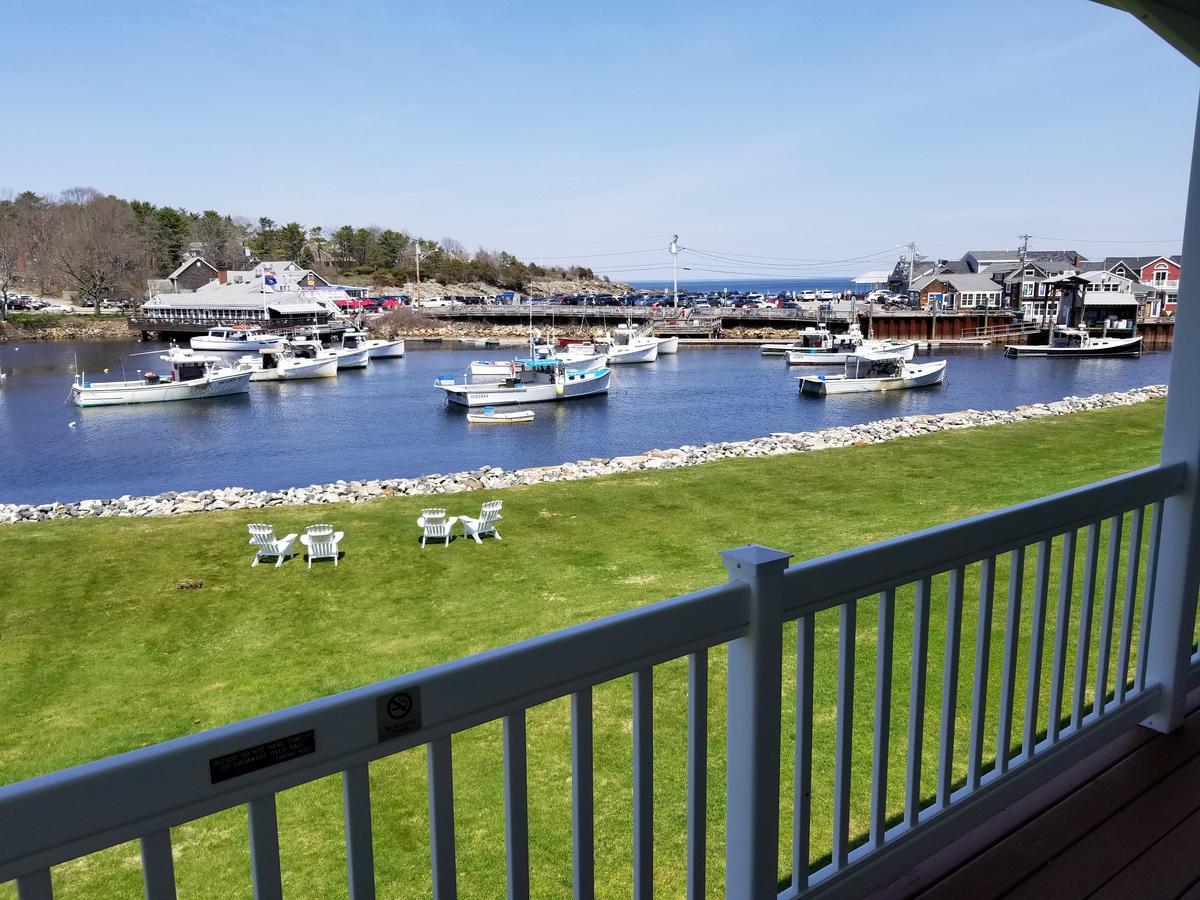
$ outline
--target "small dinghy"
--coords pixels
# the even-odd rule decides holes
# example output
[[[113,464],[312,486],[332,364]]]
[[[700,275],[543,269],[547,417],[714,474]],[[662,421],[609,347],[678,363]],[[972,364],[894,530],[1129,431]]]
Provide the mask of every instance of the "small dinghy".
[[[503,412],[497,412],[491,407],[485,407],[481,413],[469,412],[466,417],[470,424],[516,424],[532,422],[535,414],[532,410],[519,410]]]

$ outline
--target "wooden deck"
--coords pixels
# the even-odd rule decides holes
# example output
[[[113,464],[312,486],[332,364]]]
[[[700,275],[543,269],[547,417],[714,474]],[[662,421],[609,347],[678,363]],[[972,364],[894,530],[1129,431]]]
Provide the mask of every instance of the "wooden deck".
[[[1200,692],[1190,693],[1186,725],[1174,734],[1164,736],[1138,727],[1078,764],[981,827],[965,834],[876,895],[889,898],[1049,898],[1185,898],[1200,900]]]

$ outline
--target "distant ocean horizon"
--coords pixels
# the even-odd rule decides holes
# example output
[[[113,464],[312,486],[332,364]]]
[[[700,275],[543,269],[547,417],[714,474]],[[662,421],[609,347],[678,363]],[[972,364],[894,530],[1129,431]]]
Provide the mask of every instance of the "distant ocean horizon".
[[[703,292],[717,292],[727,289],[731,291],[745,291],[773,294],[783,292],[824,289],[839,292],[854,289],[853,277],[848,276],[815,276],[802,278],[725,279],[679,280],[680,290]],[[670,291],[672,287],[671,278],[655,280],[631,280],[626,282],[635,288],[647,290]]]

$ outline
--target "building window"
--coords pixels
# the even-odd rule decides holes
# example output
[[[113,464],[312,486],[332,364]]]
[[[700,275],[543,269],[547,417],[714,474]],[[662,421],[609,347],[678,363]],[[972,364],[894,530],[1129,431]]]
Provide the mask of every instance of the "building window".
[[[1153,275],[1153,280],[1155,285],[1160,285],[1164,283],[1168,280],[1168,268],[1166,264],[1160,263],[1155,268]]]

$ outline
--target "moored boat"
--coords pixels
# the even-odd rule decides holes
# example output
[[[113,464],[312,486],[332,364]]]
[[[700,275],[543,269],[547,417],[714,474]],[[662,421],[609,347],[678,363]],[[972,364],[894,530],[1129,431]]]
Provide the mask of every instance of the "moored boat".
[[[518,361],[518,372],[495,381],[474,382],[469,380],[460,382],[451,377],[440,377],[435,382],[435,386],[444,391],[449,402],[468,407],[480,407],[573,399],[607,393],[612,370],[605,368],[584,371],[570,368],[560,360],[543,360],[527,359]]]
[[[651,362],[656,361],[659,350],[659,346],[656,341],[646,344],[623,345],[617,344],[610,344],[607,349],[608,362],[612,365],[618,365]]]
[[[916,341],[888,340],[864,340],[856,346],[846,346],[824,350],[790,350],[785,354],[787,365],[823,366],[844,364],[851,356],[858,354],[884,354],[901,356],[907,361],[911,361],[915,355]]]
[[[852,355],[846,360],[844,372],[839,374],[805,376],[798,378],[800,393],[820,396],[851,393],[876,392],[923,387],[939,384],[943,381],[947,363],[943,360],[914,365],[899,354],[866,353],[861,355]]]
[[[1049,345],[1005,345],[1004,356],[1011,358],[1038,357],[1061,358],[1082,358],[1136,356],[1141,352],[1142,337],[1137,335],[1128,338],[1094,337],[1084,328],[1057,326],[1051,332]]]
[[[402,358],[405,354],[405,342],[401,339],[395,339],[389,340],[369,337],[366,333],[353,329],[343,332],[342,349],[366,349],[370,359]]]
[[[468,412],[466,416],[468,423],[475,424],[493,425],[504,424],[519,424],[532,422],[535,415],[532,410],[518,410],[503,412],[497,412],[490,406],[484,408],[481,413]]]
[[[90,407],[147,403],[210,398],[248,392],[251,373],[220,365],[221,358],[173,349],[159,358],[171,365],[171,376],[164,378],[151,371],[143,372],[140,380],[93,382],[81,371],[71,389],[71,400],[77,407]]]
[[[189,343],[192,350],[213,351],[251,351],[278,346],[285,340],[282,336],[264,333],[260,328],[248,326],[238,327],[218,327],[210,328],[206,335],[191,338]]]
[[[315,378],[337,377],[337,361],[335,357],[305,358],[297,355],[290,344],[286,343],[280,348],[264,348],[256,355],[243,356],[234,364],[239,370],[251,372],[251,382],[295,380]]]

